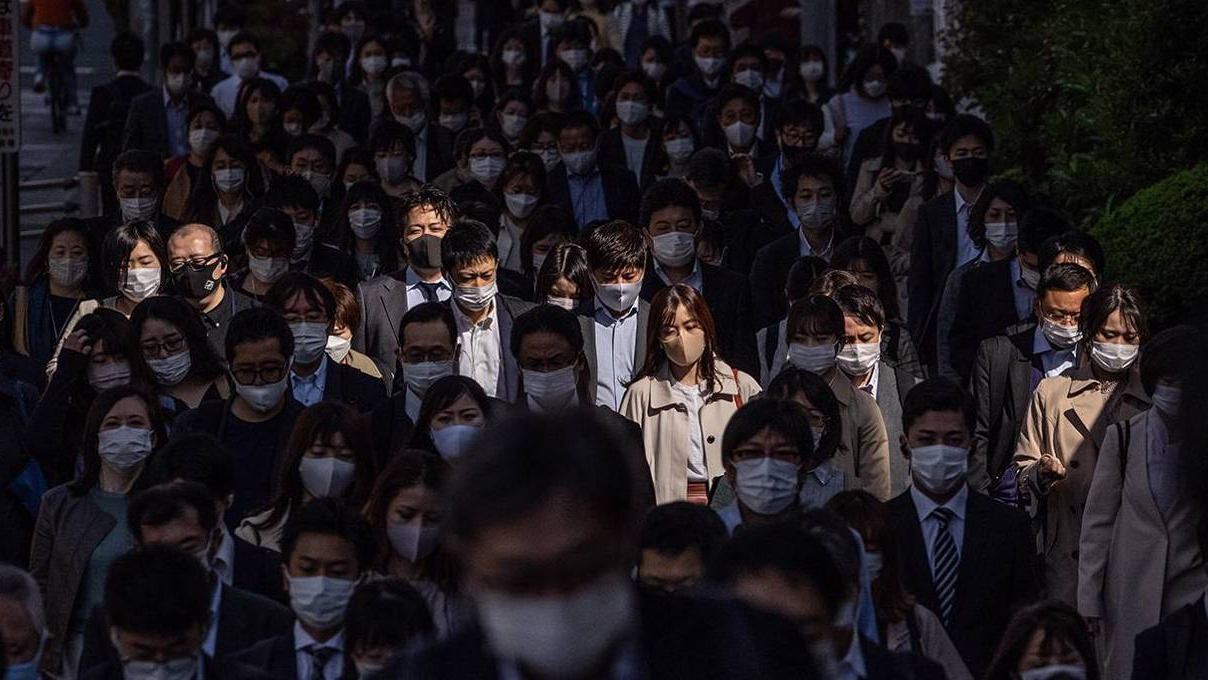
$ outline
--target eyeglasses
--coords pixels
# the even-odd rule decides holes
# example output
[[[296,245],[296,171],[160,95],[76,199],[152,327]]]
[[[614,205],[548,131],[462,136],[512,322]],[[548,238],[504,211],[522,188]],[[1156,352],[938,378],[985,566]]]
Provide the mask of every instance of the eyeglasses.
[[[1043,312],[1043,317],[1051,321],[1065,325],[1072,326],[1078,325],[1080,318],[1080,312],[1064,313],[1057,310]]]
[[[285,364],[273,364],[255,368],[249,367],[240,368],[231,370],[231,374],[239,384],[247,385],[251,385],[259,378],[262,384],[267,384],[276,383],[283,379],[287,370]]]
[[[196,258],[189,260],[185,260],[171,263],[170,270],[175,273],[179,273],[187,267],[192,271],[198,272],[203,270],[214,262],[222,258],[222,253],[216,253],[210,256],[202,258]]]
[[[177,335],[166,337],[162,342],[157,342],[153,340],[140,342],[142,352],[144,356],[149,358],[159,356],[173,355],[181,351],[185,346],[185,340],[183,336]]]

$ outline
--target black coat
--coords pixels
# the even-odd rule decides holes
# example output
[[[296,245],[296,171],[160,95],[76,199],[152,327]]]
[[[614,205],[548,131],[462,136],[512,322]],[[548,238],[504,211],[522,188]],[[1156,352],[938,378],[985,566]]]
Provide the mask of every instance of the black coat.
[[[1016,610],[1040,593],[1035,568],[1035,543],[1026,514],[970,490],[966,509],[962,545],[954,600],[953,621],[947,632],[974,677],[981,677],[990,662],[1003,632]],[[917,597],[918,603],[939,614],[939,608],[923,534],[911,492],[907,491],[889,501],[887,505],[899,547],[903,584]]]
[[[349,406],[360,413],[367,413],[387,398],[385,386],[382,380],[371,376],[350,365],[342,364],[329,360],[326,363],[326,373],[323,400],[339,402]]]
[[[751,296],[754,320],[753,328],[763,328],[785,317],[787,310],[787,303],[784,292],[789,272],[794,262],[800,258],[800,238],[795,230],[783,235],[759,249],[755,256],[750,275]]]
[[[764,220],[757,209],[744,209],[725,211],[720,215],[719,222],[723,235],[725,250],[722,261],[722,266],[744,276],[751,276],[755,258],[759,250],[783,235],[792,231],[791,227],[780,228]]]
[[[163,89],[157,88],[134,97],[131,101],[129,111],[125,123],[122,146],[123,150],[137,149],[153,152],[166,159],[177,155],[169,146],[169,135],[167,114],[163,99]],[[205,93],[187,90],[184,94],[184,107],[186,115],[196,106],[205,103],[213,104],[213,100]]]
[[[598,165],[605,201],[605,208],[608,219],[623,219],[633,224],[637,223],[640,198],[637,182],[633,174],[624,166],[608,165],[600,161]],[[569,215],[575,215],[569,187],[567,169],[560,163],[547,174],[547,188],[550,201],[557,204],[566,210]],[[586,225],[578,225],[581,230]]]
[[[640,177],[635,177],[640,190],[645,191],[655,181],[657,174],[668,162],[660,141],[661,122],[652,120],[643,155],[642,172]],[[620,126],[603,131],[600,141],[599,161],[601,165],[610,165],[627,169],[628,163]]]
[[[703,285],[703,296],[712,314],[717,336],[718,353],[732,366],[753,376],[759,376],[759,369],[754,330],[751,314],[751,300],[749,284],[747,277],[715,265],[700,262]],[[654,270],[653,261],[647,264],[641,295],[649,303],[666,285]]]
[[[995,262],[985,263],[966,272],[961,282],[956,311],[949,336],[952,365],[956,368],[963,381],[968,381],[979,346],[982,341],[1005,333],[1021,322],[1031,321],[1031,314],[1025,319],[1019,318],[1015,308],[1014,290],[1015,282],[1011,279],[1012,258]]]
[[[938,307],[948,277],[955,267],[958,244],[955,199],[951,191],[934,198],[920,206],[911,251],[911,266],[908,279],[908,323],[911,334],[924,365],[934,368],[937,364],[935,335]]]
[[[352,348],[390,367],[394,367],[397,361],[398,333],[402,318],[408,310],[408,303],[406,287],[406,267],[397,271],[362,282],[356,288],[357,301],[361,314],[359,327],[354,331]]]
[[[1136,637],[1132,680],[1201,680],[1208,677],[1208,645],[1203,644],[1208,638],[1208,620],[1203,599],[1198,599],[1169,615],[1157,625],[1142,632]]]
[[[353,137],[358,143],[363,145],[367,143],[372,119],[372,109],[368,96],[364,91],[352,86],[347,81],[343,81],[336,86],[336,90],[340,111],[338,123],[339,128]]]
[[[203,655],[203,671],[205,680],[270,680],[269,676],[258,670],[250,667],[236,668],[227,667]],[[121,662],[106,661],[90,669],[81,665],[79,677],[83,680],[126,680]]]
[[[258,672],[264,676],[273,680],[306,680],[297,678],[297,666],[294,634],[292,627],[278,635],[261,640],[239,651],[221,658],[221,663],[224,667],[245,673],[250,672]],[[351,664],[350,655],[346,652],[344,656],[347,669]]]
[[[1033,392],[1033,372],[1038,370],[1033,352],[1034,329],[1030,329],[1011,336],[998,336],[983,341],[978,350],[971,377],[971,385],[977,408],[977,416],[974,434],[974,456],[985,465],[991,489],[1010,464],[1015,451],[1017,441]]]

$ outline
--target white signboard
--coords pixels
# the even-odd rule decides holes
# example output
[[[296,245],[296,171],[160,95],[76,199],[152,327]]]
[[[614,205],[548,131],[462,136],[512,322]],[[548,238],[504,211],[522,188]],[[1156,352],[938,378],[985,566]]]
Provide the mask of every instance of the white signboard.
[[[20,145],[20,78],[18,33],[20,6],[19,0],[0,0],[0,153],[9,153],[18,152]]]

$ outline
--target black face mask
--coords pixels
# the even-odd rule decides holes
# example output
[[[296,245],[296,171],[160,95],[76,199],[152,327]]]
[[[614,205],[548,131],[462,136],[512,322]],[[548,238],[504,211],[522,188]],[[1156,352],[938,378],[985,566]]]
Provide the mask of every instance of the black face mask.
[[[912,163],[919,158],[921,151],[921,145],[907,142],[894,142],[893,146],[896,157],[904,161]]]
[[[178,294],[189,299],[200,300],[212,294],[221,284],[221,278],[217,279],[213,278],[215,270],[226,262],[225,256],[221,256],[200,266],[188,262],[171,274],[174,287]]]
[[[981,185],[987,178],[989,171],[989,162],[988,158],[967,157],[953,160],[951,164],[954,176],[963,186],[974,187]]]
[[[407,253],[409,263],[414,267],[426,269],[441,269],[441,239],[434,235],[426,234],[406,244]]]

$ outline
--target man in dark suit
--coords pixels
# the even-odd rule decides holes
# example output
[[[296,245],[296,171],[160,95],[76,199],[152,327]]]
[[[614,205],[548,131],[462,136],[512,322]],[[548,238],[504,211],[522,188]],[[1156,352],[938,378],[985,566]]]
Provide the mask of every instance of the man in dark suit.
[[[769,626],[761,630],[732,601],[686,597],[673,599],[639,594],[628,575],[637,519],[632,476],[620,440],[589,411],[574,410],[558,415],[517,414],[488,428],[473,456],[466,458],[448,495],[449,509],[442,524],[460,548],[466,587],[476,604],[474,620],[458,633],[392,661],[382,677],[492,680],[539,672],[542,677],[606,677],[815,678],[804,645],[792,643],[793,627],[758,619]],[[579,615],[567,616],[562,613],[570,603],[592,603]],[[532,612],[532,601],[540,601],[552,616]]]
[[[722,266],[744,276],[749,276],[757,250],[790,230],[779,230],[763,221],[758,211],[748,208],[740,190],[733,192],[734,179],[731,172],[731,161],[722,149],[704,148],[693,154],[684,179],[695,192],[701,206],[702,222],[704,233],[720,232],[723,249]]]
[[[93,88],[81,134],[79,164],[79,171],[97,171],[101,189],[102,213],[109,214],[117,210],[117,199],[113,187],[112,164],[121,151],[127,115],[132,99],[154,88],[139,75],[145,52],[144,42],[133,32],[123,32],[115,36],[109,48],[118,74],[112,81]]]
[[[150,488],[131,499],[127,514],[135,543],[143,548],[154,545],[168,545],[197,556],[207,569],[211,589],[217,589],[210,601],[212,626],[203,641],[202,650],[208,658],[216,659],[249,647],[260,640],[285,632],[292,624],[293,616],[289,609],[265,597],[224,584],[213,571],[213,560],[222,537],[215,506],[207,488],[195,482],[176,482]],[[104,661],[121,663],[110,639],[105,612],[98,607],[93,612],[86,630],[80,668],[89,668]]]
[[[657,85],[641,71],[632,71],[619,77],[613,84],[620,125],[610,128],[602,134],[599,149],[599,161],[601,166],[627,167],[634,174],[640,189],[645,190],[652,184],[668,161],[661,142],[661,120],[653,116],[650,111],[652,102],[657,102]],[[640,163],[635,166],[629,153],[629,145],[641,145]]]
[[[752,375],[758,375],[758,364],[751,312],[750,288],[746,277],[729,270],[702,261],[697,255],[697,240],[701,230],[700,204],[696,194],[690,186],[678,179],[665,179],[658,182],[645,192],[641,204],[639,222],[650,237],[652,244],[652,255],[643,278],[642,298],[649,302],[665,287],[679,283],[690,286],[702,295],[713,317],[718,353],[733,367]]]
[[[430,182],[454,166],[453,135],[449,130],[429,120],[428,113],[432,103],[429,83],[423,75],[414,71],[404,71],[391,78],[386,87],[386,94],[389,117],[410,128],[414,138],[416,153],[412,166],[412,175],[422,182]],[[389,119],[385,114],[380,120]]]
[[[936,613],[973,676],[980,677],[987,668],[1001,636],[1016,609],[1040,593],[1035,570],[1035,544],[1027,515],[970,489],[966,477],[976,413],[972,398],[956,383],[939,378],[920,383],[907,396],[903,409],[902,453],[911,461],[912,487],[886,504],[898,539],[904,585],[921,603]]]
[[[769,225],[778,236],[795,230],[800,222],[792,206],[791,195],[784,195],[782,178],[789,167],[804,154],[812,152],[816,149],[818,139],[824,128],[824,119],[820,108],[802,99],[795,99],[784,103],[775,126],[776,153],[764,155],[757,164],[757,170],[764,180],[751,189],[750,203],[753,209],[757,210],[764,224]]]
[[[347,63],[352,44],[346,35],[334,32],[324,32],[319,35],[312,53],[312,63],[318,65],[312,76],[316,81],[331,84],[335,90],[338,113],[337,124],[339,128],[350,135],[361,145],[367,142],[372,118],[371,107],[368,95],[362,90],[352,85],[344,72],[343,65]]]
[[[1208,609],[1204,597],[1184,606],[1162,620],[1159,624],[1140,633],[1137,637],[1131,679],[1136,680],[1196,680],[1208,677],[1208,647],[1203,643],[1208,637]]]
[[[353,348],[392,368],[396,366],[401,320],[408,310],[424,302],[445,302],[452,296],[452,288],[441,271],[440,240],[459,213],[458,208],[445,193],[432,187],[425,187],[404,197],[399,207],[401,230],[398,238],[401,250],[407,252],[407,264],[398,271],[363,282],[357,288],[357,301],[361,311],[361,325],[353,334]]]
[[[189,154],[188,132],[185,124],[189,111],[195,106],[202,103],[213,103],[209,95],[190,89],[190,75],[194,67],[194,53],[188,45],[179,42],[162,45],[160,52],[160,65],[163,72],[164,85],[137,96],[131,101],[123,137],[123,149],[139,149],[156,153],[164,160]]]
[[[1011,335],[1000,335],[983,341],[978,350],[971,376],[972,390],[978,407],[970,481],[979,490],[984,487],[993,497],[1015,503],[1015,469],[1010,464],[1033,391],[1041,379],[1058,375],[1078,365],[1077,327],[1082,301],[1097,288],[1096,280],[1090,272],[1076,264],[1062,263],[1048,268],[1038,285],[1032,325]]]
[[[544,66],[554,53],[553,34],[555,29],[565,22],[567,12],[569,8],[569,0],[542,0],[537,2],[538,18],[523,25],[520,30],[520,35],[527,49],[527,63],[535,65],[534,72]]]
[[[728,80],[725,65],[730,53],[731,41],[729,30],[725,24],[716,19],[704,19],[692,27],[688,42],[691,52],[691,70],[674,81],[667,91],[665,111],[669,115],[677,114],[690,117],[697,131],[704,131],[710,123],[708,113],[710,106],[714,104],[721,88]]]
[[[755,320],[754,328],[762,328],[783,319],[787,312],[784,290],[790,267],[799,257],[810,255],[829,260],[835,245],[841,238],[841,223],[835,208],[845,201],[841,174],[835,162],[820,155],[812,154],[804,156],[783,174],[782,191],[799,217],[800,228],[785,234],[759,250],[756,254],[750,277]]]
[[[1068,230],[1068,222],[1056,211],[1034,207],[1019,219],[1015,257],[984,264],[965,273],[960,285],[956,311],[949,335],[951,361],[963,381],[968,381],[978,345],[986,339],[1000,335],[1013,334],[1032,322],[1037,285],[1042,275],[1039,251],[1044,241]],[[992,225],[986,224],[987,232]]]
[[[558,141],[562,162],[551,170],[547,177],[547,188],[550,200],[566,209],[581,230],[591,223],[608,219],[623,219],[633,223],[637,217],[635,197],[639,195],[637,181],[627,167],[601,164],[598,159],[599,126],[594,116],[584,111],[576,111],[566,115],[558,134]]]
[[[924,365],[934,370],[938,363],[935,338],[936,316],[944,287],[950,273],[981,255],[967,230],[971,209],[985,185],[994,141],[990,126],[975,116],[963,114],[955,117],[946,128],[941,144],[946,159],[953,167],[955,185],[953,191],[936,197],[920,206],[915,228],[908,285],[908,321],[911,334]]]
[[[336,498],[322,498],[293,509],[284,527],[281,544],[284,563],[284,581],[297,620],[287,631],[259,642],[222,660],[224,667],[257,669],[277,680],[340,680],[352,666],[351,650],[345,648],[345,610],[358,581],[368,569],[376,549],[371,528],[366,520]]]
[[[165,244],[170,236],[181,223],[177,220],[164,214],[161,209],[163,193],[166,187],[161,158],[152,152],[132,149],[121,153],[113,163],[113,188],[117,196],[118,205],[115,210],[86,220],[85,226],[98,251],[107,233],[118,225],[135,220],[145,220],[153,223]]]

